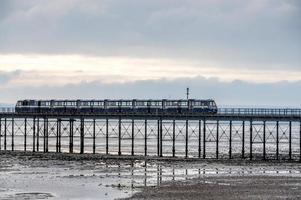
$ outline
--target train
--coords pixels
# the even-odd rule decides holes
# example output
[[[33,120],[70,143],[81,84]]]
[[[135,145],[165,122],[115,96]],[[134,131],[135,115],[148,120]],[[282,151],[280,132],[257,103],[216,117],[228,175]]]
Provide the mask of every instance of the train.
[[[15,108],[15,113],[27,113],[50,114],[216,114],[218,109],[216,104],[213,99],[200,100],[202,99],[186,99],[188,100],[178,99],[173,100],[171,99],[149,100],[138,99],[124,100],[111,100],[107,99],[101,100],[34,100],[31,99],[27,100],[21,100],[17,101]]]

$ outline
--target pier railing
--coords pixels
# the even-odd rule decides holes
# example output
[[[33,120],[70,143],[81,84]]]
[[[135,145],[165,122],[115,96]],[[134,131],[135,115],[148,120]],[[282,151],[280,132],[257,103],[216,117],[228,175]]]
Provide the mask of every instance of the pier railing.
[[[301,116],[301,109],[288,108],[284,108],[278,109],[279,108],[274,109],[266,108],[219,108],[218,112],[219,114],[228,115],[239,115],[246,116],[244,115],[269,116]]]
[[[14,113],[15,112],[15,108],[13,107],[0,107],[0,113]]]
[[[235,116],[261,116],[280,117],[301,117],[301,108],[219,108],[218,111],[218,115]],[[0,107],[0,113],[11,113],[15,113],[15,108],[13,107]],[[176,115],[182,116],[184,114],[173,114]],[[133,113],[129,113],[129,115],[133,116]],[[193,113],[192,115],[193,117],[197,114]],[[126,115],[126,113],[122,113],[122,115]],[[111,115],[115,115],[117,114],[113,114]],[[37,114],[39,113],[34,113]],[[89,113],[92,114],[94,113]],[[85,114],[88,115],[90,114]]]

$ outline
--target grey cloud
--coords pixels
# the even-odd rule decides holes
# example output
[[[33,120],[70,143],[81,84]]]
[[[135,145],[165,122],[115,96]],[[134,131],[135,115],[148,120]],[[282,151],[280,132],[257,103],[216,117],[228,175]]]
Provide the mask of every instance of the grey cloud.
[[[7,84],[10,80],[18,78],[18,77],[21,73],[20,69],[15,71],[10,72],[0,71],[0,84],[3,85]]]
[[[125,56],[183,58],[218,62],[230,67],[267,69],[284,68],[288,70],[300,70],[301,56],[300,36],[301,32],[301,14],[299,1],[289,0],[275,0],[259,1],[253,0],[246,2],[235,0],[225,2],[207,0],[203,1],[191,0],[187,1],[173,0],[162,1],[158,0],[147,1],[133,0],[122,0],[84,1],[80,0],[48,1],[48,3],[41,3],[41,1],[31,0],[26,5],[17,1],[12,1],[13,8],[0,23],[0,53],[66,53],[93,54],[103,56]]]
[[[119,84],[105,84],[97,82],[64,85],[56,87],[42,86],[0,88],[1,100],[5,103],[12,103],[19,99],[25,99],[29,98],[40,99],[81,99],[126,98],[130,99],[135,98],[185,98],[185,90],[188,85],[191,90],[191,98],[213,98],[217,101],[219,105],[250,106],[271,106],[294,107],[301,107],[301,93],[298,92],[301,86],[301,82],[282,82],[271,84],[256,84],[248,83],[243,81],[223,82],[215,78],[209,79],[199,77],[192,79],[183,79],[169,80],[139,81],[131,83]]]

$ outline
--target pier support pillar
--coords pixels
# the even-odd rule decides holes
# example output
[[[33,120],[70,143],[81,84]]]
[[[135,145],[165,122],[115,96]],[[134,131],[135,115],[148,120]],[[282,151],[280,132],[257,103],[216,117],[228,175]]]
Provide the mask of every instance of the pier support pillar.
[[[121,155],[122,154],[121,149],[121,125],[122,121],[121,123],[121,117],[119,117],[118,124],[118,155]]]
[[[219,120],[217,120],[217,122],[216,127],[217,125],[216,132],[216,159],[219,159]]]
[[[242,159],[246,158],[245,157],[245,121],[243,121],[242,128]]]
[[[279,160],[279,121],[277,121],[276,124],[276,159]]]
[[[132,127],[131,131],[132,131],[131,135],[132,133],[131,138],[131,155],[134,156],[134,148],[135,134],[135,123],[134,125],[135,122],[133,118],[132,120],[131,129]]]
[[[74,127],[74,121],[73,119],[69,119],[69,127],[70,125],[69,130],[69,153],[73,153],[73,145],[74,147],[73,143],[73,139]]]
[[[32,146],[33,144],[32,149],[34,153],[36,149],[36,117],[34,117],[33,120],[33,137],[32,135],[33,139],[33,143]]]
[[[25,118],[25,120],[24,124],[25,122],[24,127],[24,151],[27,151],[27,118]]]
[[[94,117],[93,122],[93,154],[97,153],[96,152],[96,120]]]
[[[158,120],[157,123],[157,155],[159,158],[160,154],[160,120]]]
[[[7,118],[5,118],[4,121],[4,150],[7,150]]]
[[[2,150],[2,118],[0,118],[0,150]]]
[[[201,124],[201,120],[199,120],[199,125],[198,129],[199,133],[198,142],[198,157],[201,158],[201,131],[202,127]]]
[[[144,142],[144,155],[147,156],[147,140],[148,138],[147,139],[148,135],[147,125],[148,127],[147,119],[145,119],[144,126],[145,129],[144,134],[145,134],[144,137],[145,141]]]
[[[84,118],[81,118],[80,121],[81,121],[80,124],[80,154],[83,154],[84,152],[84,134],[85,136],[84,127],[84,122],[85,124]]]
[[[292,157],[292,121],[290,121],[289,124],[289,158],[291,161]]]
[[[44,152],[48,152],[48,134],[49,136],[48,129],[48,118],[45,117],[44,120]]]
[[[250,160],[254,159],[253,158],[253,148],[252,150],[253,144],[253,122],[251,119],[250,124]]]
[[[176,123],[174,119],[173,121],[173,127],[172,132],[173,130],[172,141],[172,156],[175,157],[175,123]]]
[[[206,157],[206,119],[204,119],[203,122],[203,159],[207,158]]]
[[[160,133],[159,131],[160,141],[160,146],[159,144],[160,147],[160,151],[159,149],[160,155],[161,158],[163,155],[163,130],[162,125],[163,127],[163,121],[161,117],[160,119],[160,124],[159,122],[160,126],[160,129],[159,127]]]
[[[36,141],[37,139],[36,144],[36,151],[39,152],[39,148],[40,140],[39,142],[40,138],[40,120],[41,119],[37,118],[37,131],[36,138],[37,136]]]
[[[266,160],[266,121],[264,121],[263,124],[263,159]]]
[[[108,142],[109,136],[109,121],[107,117],[106,120],[106,155],[108,155],[109,151],[108,153],[109,149],[109,143],[108,145],[109,140]]]
[[[11,124],[12,128],[11,126],[11,141],[12,139],[11,144],[11,148],[13,152],[14,150],[14,141],[15,143],[14,138],[14,133],[15,135],[14,130],[14,125],[15,121],[14,123],[14,117],[12,117]]]
[[[189,126],[188,128],[189,124],[189,122],[186,118],[185,133],[185,158],[188,158],[188,143],[189,135],[188,130]]]
[[[232,137],[233,123],[231,119],[230,123],[230,127],[228,128],[230,128],[229,139],[229,159],[232,159]]]

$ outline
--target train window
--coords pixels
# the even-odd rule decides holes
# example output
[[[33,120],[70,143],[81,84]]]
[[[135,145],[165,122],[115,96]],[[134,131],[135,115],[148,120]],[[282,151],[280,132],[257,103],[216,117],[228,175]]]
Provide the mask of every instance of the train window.
[[[104,106],[104,102],[102,101],[97,102],[98,104],[98,106]]]
[[[112,101],[107,101],[107,105],[110,106],[118,106],[118,102]]]
[[[184,106],[183,107],[188,105],[188,102],[186,101],[183,101],[179,102],[180,106]]]
[[[194,106],[198,107],[201,106],[201,102],[199,101],[195,101],[194,104]]]
[[[165,105],[168,106],[178,106],[178,102],[176,101],[166,101]]]
[[[147,104],[147,102],[139,101],[137,101],[136,104],[136,106],[146,106]]]
[[[66,104],[68,106],[75,106],[76,104],[76,102],[72,101],[67,101]]]
[[[64,105],[62,101],[55,101],[54,104],[54,106],[63,106]]]
[[[132,106],[132,101],[122,101],[121,104],[121,106]]]
[[[90,106],[90,102],[86,101],[81,101],[80,105],[83,106]]]
[[[151,101],[151,106],[162,106],[162,101]]]
[[[37,104],[37,102],[33,100],[32,99],[29,103],[30,106],[36,106]]]

